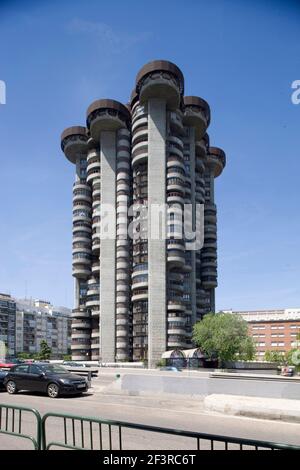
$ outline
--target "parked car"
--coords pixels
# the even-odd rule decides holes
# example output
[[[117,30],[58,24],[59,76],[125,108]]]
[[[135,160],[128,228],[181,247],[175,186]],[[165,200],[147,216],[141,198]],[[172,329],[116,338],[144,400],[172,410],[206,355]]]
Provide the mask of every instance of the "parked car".
[[[280,375],[283,376],[292,377],[294,374],[295,368],[293,366],[289,366],[285,365],[286,366],[282,366],[281,369]]]
[[[70,367],[92,367],[89,364],[81,363],[73,361],[63,361],[63,366]]]
[[[8,371],[6,371],[0,370],[0,390],[4,390],[5,389],[4,380],[4,379],[8,373]]]
[[[49,397],[56,398],[61,395],[80,394],[88,390],[88,383],[85,378],[71,373],[66,369],[60,365],[55,364],[37,363],[32,364],[22,364],[14,366],[11,369],[4,378],[4,384],[6,389],[9,394],[14,394],[22,390],[47,393]]]
[[[16,365],[14,364],[19,364],[24,363],[24,360],[19,358],[9,358],[8,361],[10,363]]]
[[[12,367],[17,364],[19,364],[25,362],[21,359],[15,358],[8,358],[8,359],[1,361],[0,362],[0,368],[8,368]]]
[[[6,360],[0,362],[0,368],[10,368],[14,366],[15,364],[15,363],[8,361],[4,361]]]
[[[160,370],[163,371],[168,371],[179,372],[180,370],[180,369],[174,366],[163,366],[165,367],[161,367]]]

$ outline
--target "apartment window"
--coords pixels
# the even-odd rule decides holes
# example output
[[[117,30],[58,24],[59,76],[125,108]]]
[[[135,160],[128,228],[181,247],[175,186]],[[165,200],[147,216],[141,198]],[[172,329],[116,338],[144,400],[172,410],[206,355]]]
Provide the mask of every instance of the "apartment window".
[[[283,342],[273,342],[272,341],[271,346],[281,346],[281,347],[285,345],[285,343]]]
[[[265,343],[263,342],[258,342],[257,341],[256,346],[260,347],[264,347],[265,345]]]

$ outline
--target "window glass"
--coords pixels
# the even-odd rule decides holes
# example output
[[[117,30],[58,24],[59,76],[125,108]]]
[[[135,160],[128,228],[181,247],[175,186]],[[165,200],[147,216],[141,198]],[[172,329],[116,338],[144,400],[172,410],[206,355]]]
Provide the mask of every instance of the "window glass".
[[[41,374],[42,370],[36,365],[32,365],[30,366],[30,370],[29,372],[33,374]]]
[[[48,373],[63,374],[67,374],[69,373],[67,369],[66,369],[62,366],[55,364],[44,364],[40,366],[41,370]]]
[[[14,372],[21,373],[28,373],[28,370],[29,366],[27,365],[20,365],[14,368]]]

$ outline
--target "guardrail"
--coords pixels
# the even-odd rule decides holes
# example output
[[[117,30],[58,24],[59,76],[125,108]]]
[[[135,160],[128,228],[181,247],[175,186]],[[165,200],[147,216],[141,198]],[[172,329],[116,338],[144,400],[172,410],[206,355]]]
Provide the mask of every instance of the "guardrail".
[[[185,437],[192,440],[190,449],[194,448],[198,450],[206,449],[215,450],[217,444],[222,444],[221,450],[300,450],[300,446],[295,446],[265,441],[246,439],[202,433],[144,425],[140,424],[118,421],[100,419],[75,415],[55,413],[47,413],[42,419],[42,450],[48,450],[54,447],[77,450],[124,450],[123,443],[124,429],[129,429],[141,431]],[[51,418],[55,418],[60,419],[63,430],[63,436],[62,440],[57,439],[53,440],[48,439],[47,421]]]
[[[0,433],[28,440],[32,443],[35,450],[49,450],[54,447],[58,448],[80,450],[124,450],[125,429],[148,433],[155,433],[159,435],[166,435],[190,439],[184,445],[191,444],[188,449],[208,450],[300,450],[300,446],[249,439],[180,430],[119,421],[99,419],[94,417],[88,417],[68,414],[54,413],[48,413],[42,417],[37,410],[25,407],[0,404]],[[48,425],[51,418],[55,419],[55,439],[48,438],[52,431]],[[26,413],[33,416],[33,421],[26,420],[27,427],[33,431],[24,431],[24,417]],[[178,443],[177,439],[174,447],[178,450]]]
[[[4,434],[17,437],[23,439],[30,440],[33,445],[35,450],[39,450],[41,447],[41,428],[42,420],[40,415],[37,410],[25,407],[15,406],[3,404],[0,404],[0,434]],[[34,426],[35,432],[31,434],[23,432],[24,426],[24,416],[26,413],[34,416]]]

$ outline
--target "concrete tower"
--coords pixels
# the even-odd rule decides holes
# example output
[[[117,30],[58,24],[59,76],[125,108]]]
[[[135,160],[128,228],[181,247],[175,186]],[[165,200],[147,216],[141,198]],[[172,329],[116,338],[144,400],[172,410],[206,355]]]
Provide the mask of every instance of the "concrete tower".
[[[72,330],[72,352],[75,359],[90,358],[107,362],[126,360],[148,360],[149,366],[154,366],[166,350],[192,348],[192,326],[206,313],[215,309],[215,289],[217,285],[216,210],[214,199],[214,178],[220,175],[225,165],[225,154],[221,149],[210,147],[207,131],[210,121],[210,108],[206,101],[196,96],[184,96],[184,77],[179,68],[171,62],[158,60],[147,64],[139,71],[129,106],[113,100],[102,99],[91,104],[87,111],[86,127],[67,128],[62,135],[62,149],[69,160],[76,165],[76,180],[74,184],[73,211],[73,275],[75,279],[75,301]],[[198,204],[204,206],[204,246],[191,250],[188,237],[177,237],[182,221],[182,211],[189,204],[183,218],[191,217],[194,231]],[[160,211],[159,231],[152,216],[153,207]],[[127,234],[129,223],[133,229],[133,241]]]

